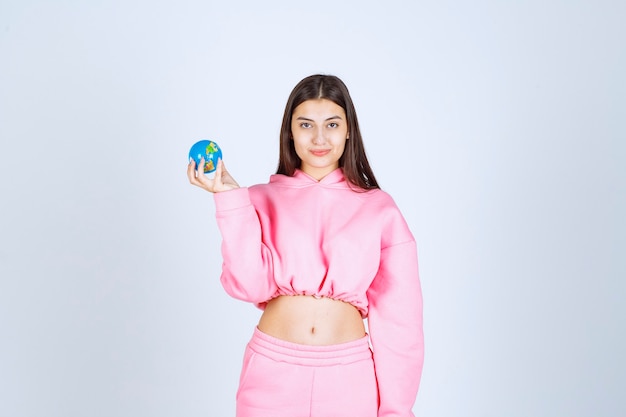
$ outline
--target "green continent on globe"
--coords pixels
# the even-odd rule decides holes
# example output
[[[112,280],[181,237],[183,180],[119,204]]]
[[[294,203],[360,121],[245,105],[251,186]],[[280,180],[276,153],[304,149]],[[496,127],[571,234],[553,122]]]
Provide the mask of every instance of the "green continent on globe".
[[[206,153],[209,154],[210,154],[214,153],[218,151],[217,145],[213,142],[211,141],[208,145],[206,149]]]

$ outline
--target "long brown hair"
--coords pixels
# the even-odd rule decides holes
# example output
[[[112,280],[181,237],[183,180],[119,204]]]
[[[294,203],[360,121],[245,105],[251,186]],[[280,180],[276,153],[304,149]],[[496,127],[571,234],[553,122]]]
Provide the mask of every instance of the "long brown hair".
[[[301,167],[301,161],[296,152],[292,138],[291,125],[293,113],[296,107],[305,101],[313,99],[327,99],[342,107],[346,114],[349,138],[346,142],[344,151],[339,161],[339,165],[343,170],[344,175],[347,181],[364,190],[375,189],[379,187],[367,159],[358,123],[356,112],[348,90],[344,83],[338,77],[331,75],[318,75],[308,76],[300,81],[291,92],[286,105],[280,133],[280,143],[279,164],[276,173],[292,176],[297,168]]]

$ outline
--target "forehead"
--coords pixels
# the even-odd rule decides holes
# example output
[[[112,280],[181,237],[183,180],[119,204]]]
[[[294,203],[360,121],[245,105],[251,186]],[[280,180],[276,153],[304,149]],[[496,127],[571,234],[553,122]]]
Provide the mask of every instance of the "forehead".
[[[294,109],[293,114],[294,118],[299,116],[313,118],[319,118],[326,119],[330,117],[339,117],[345,119],[345,112],[342,107],[330,100],[326,99],[311,99],[303,102]]]

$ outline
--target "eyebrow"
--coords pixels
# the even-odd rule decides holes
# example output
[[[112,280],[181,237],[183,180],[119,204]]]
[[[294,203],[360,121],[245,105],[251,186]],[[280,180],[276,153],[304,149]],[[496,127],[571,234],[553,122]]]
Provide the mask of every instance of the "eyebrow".
[[[343,120],[342,117],[338,116],[337,114],[326,119],[325,121],[328,121],[336,119]],[[315,120],[301,116],[299,117],[297,117],[296,120],[300,120],[309,121],[313,122]]]

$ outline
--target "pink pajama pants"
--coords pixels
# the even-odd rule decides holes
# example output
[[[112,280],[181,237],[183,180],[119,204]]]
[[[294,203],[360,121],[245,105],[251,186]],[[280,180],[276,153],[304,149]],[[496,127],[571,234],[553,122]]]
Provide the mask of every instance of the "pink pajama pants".
[[[378,394],[373,362],[367,336],[355,341],[329,346],[317,346],[303,345],[280,340],[263,333],[256,328],[253,336],[246,349],[237,397],[237,417],[377,417]]]

